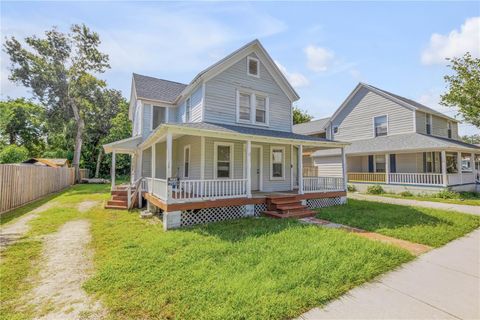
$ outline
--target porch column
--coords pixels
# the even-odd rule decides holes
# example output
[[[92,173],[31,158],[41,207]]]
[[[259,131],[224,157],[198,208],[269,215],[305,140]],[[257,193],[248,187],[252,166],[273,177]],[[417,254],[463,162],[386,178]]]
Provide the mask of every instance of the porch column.
[[[445,188],[448,184],[447,177],[447,171],[446,156],[446,152],[447,151],[443,150],[441,152],[441,162],[442,178],[443,186],[445,186]]]
[[[473,182],[475,183],[477,174],[476,175],[475,160],[475,155],[476,154],[472,153],[470,155],[470,163],[472,170],[473,178],[474,178]]]
[[[246,179],[247,177],[246,186],[247,190],[246,191],[248,199],[249,197],[250,199],[252,195],[251,194],[251,142],[252,141],[248,140],[246,146]]]
[[[460,184],[463,184],[463,180],[462,167],[462,161],[461,152],[457,152],[457,168],[460,179]]]
[[[115,188],[115,175],[116,171],[115,167],[116,163],[116,153],[114,150],[112,153],[112,157],[111,174],[111,190],[114,190]]]
[[[303,145],[298,145],[298,182],[299,186],[298,191],[299,194],[303,194],[304,193],[303,188]]]
[[[386,184],[389,184],[389,179],[390,167],[390,163],[389,158],[390,154],[388,153],[386,153],[385,156],[385,180]]]
[[[342,172],[344,183],[344,189],[346,192],[347,188],[347,177],[346,156],[345,152],[344,147],[341,148],[342,164]]]
[[[151,163],[152,171],[152,178],[155,178],[156,176],[156,144],[155,142],[152,146],[152,165]]]
[[[173,140],[172,133],[170,132],[168,132],[166,138],[166,179],[171,178],[172,176],[172,146]]]

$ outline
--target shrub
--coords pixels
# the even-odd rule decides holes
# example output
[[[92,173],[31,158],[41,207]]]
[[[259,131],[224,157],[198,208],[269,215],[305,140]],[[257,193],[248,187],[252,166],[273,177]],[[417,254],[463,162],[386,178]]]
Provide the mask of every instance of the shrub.
[[[367,188],[367,193],[370,194],[381,194],[385,193],[383,189],[380,185],[372,185]]]
[[[405,197],[411,197],[414,195],[409,191],[404,191],[400,193],[400,196]]]
[[[18,163],[27,160],[29,155],[28,150],[24,147],[13,144],[7,146],[0,151],[0,163]]]
[[[449,199],[456,199],[460,198],[460,194],[456,192],[449,190],[445,189],[436,194],[435,195],[436,198]]]
[[[356,191],[356,187],[354,185],[348,184],[347,187],[347,191],[351,192],[355,192]]]

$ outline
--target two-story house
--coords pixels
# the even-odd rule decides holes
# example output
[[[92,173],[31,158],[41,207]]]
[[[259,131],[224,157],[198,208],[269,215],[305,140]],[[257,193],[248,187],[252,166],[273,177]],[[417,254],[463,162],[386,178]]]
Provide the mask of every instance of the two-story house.
[[[459,141],[458,128],[458,121],[419,103],[364,83],[359,83],[352,92],[331,117],[295,126],[293,132],[315,136],[324,136],[328,139],[351,142],[345,149],[347,160],[348,181],[361,191],[365,191],[369,184],[383,184],[385,190],[393,192],[408,190],[416,192],[436,192],[446,187],[459,191],[474,191],[478,180],[480,151],[480,147]],[[339,152],[335,150],[323,150],[313,153],[314,159],[312,163],[314,175],[329,176],[341,176],[342,172],[339,166]]]
[[[305,216],[313,214],[310,209],[344,202],[346,182],[343,175],[336,177],[302,177],[303,153],[324,149],[336,148],[341,151],[346,144],[292,132],[292,104],[299,96],[257,39],[237,50],[198,74],[189,84],[185,84],[134,74],[132,80],[129,116],[133,123],[133,134],[131,138],[104,145],[106,153],[112,152],[112,190],[113,198],[108,204],[109,208],[129,207],[138,193],[142,194],[150,207],[162,211],[165,229],[198,223],[259,214],[263,212],[275,217]],[[126,153],[132,156],[131,185],[119,188],[115,183],[115,153]]]

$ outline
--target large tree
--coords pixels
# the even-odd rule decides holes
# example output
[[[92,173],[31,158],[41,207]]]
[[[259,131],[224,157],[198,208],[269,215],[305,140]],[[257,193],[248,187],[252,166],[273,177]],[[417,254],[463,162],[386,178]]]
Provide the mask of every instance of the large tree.
[[[12,63],[10,69],[11,73],[9,78],[13,81],[21,83],[32,90],[34,97],[38,99],[49,112],[57,116],[61,114],[64,118],[68,118],[67,113],[74,117],[76,127],[74,153],[72,164],[75,168],[76,181],[80,178],[79,169],[85,124],[83,107],[85,106],[87,98],[100,87],[106,85],[93,75],[104,72],[109,67],[107,55],[99,51],[98,47],[100,43],[99,35],[84,25],[72,25],[69,33],[64,33],[54,28],[45,32],[45,38],[39,38],[35,36],[25,37],[25,44],[20,43],[15,37],[8,38],[4,45],[5,51],[9,56]]]
[[[452,70],[453,74],[444,76],[444,78],[447,83],[447,92],[441,96],[441,104],[450,107],[457,107],[459,112],[466,122],[470,123],[480,128],[480,58],[474,58],[467,52],[463,57],[448,59],[450,62],[449,66]]]
[[[313,116],[309,114],[306,110],[303,110],[298,107],[295,106],[293,109],[293,123],[294,125],[297,124],[308,122],[313,119]]]

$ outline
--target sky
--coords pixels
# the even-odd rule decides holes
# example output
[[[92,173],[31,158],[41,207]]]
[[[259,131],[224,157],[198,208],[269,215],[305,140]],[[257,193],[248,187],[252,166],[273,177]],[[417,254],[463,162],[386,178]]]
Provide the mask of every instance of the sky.
[[[302,98],[295,104],[318,118],[330,116],[360,81],[412,99],[452,116],[456,116],[456,110],[439,106],[439,98],[446,88],[443,76],[449,72],[445,58],[463,55],[468,50],[476,57],[480,56],[480,2],[236,2],[15,2],[1,1],[1,39],[14,36],[20,39],[35,34],[42,37],[42,32],[54,26],[66,32],[72,24],[84,23],[99,34],[102,41],[101,50],[110,56],[111,69],[99,76],[111,87],[119,90],[129,99],[132,72],[184,83],[188,83],[200,71],[251,40],[259,39]],[[8,80],[10,62],[7,55],[1,51],[1,98],[29,96],[28,90]],[[461,124],[460,134],[480,133],[477,127]]]

